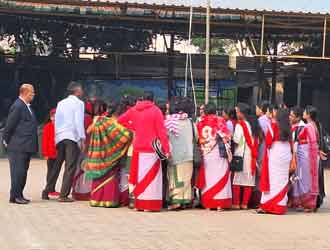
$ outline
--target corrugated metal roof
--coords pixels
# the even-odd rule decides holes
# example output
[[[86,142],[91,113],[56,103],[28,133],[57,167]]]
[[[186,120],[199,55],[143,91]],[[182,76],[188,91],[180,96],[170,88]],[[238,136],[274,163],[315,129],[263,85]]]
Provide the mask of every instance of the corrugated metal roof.
[[[240,9],[265,11],[288,12],[320,13],[324,14],[326,13],[330,13],[330,0],[289,0],[285,1],[275,0],[211,0],[212,8],[235,9]],[[191,4],[195,7],[206,6],[207,0],[114,0],[116,1],[103,0],[103,2],[118,2],[146,4],[167,5],[186,6],[190,6]]]
[[[289,12],[320,13],[330,13],[330,0],[286,0],[288,1],[280,0],[215,0],[212,2],[216,3],[217,7],[226,8],[232,8],[256,10],[279,11]]]

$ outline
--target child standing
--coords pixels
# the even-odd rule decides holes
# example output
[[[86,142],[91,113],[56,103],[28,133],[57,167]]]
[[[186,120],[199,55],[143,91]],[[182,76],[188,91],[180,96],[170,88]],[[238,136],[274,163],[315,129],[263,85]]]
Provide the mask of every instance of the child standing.
[[[55,128],[54,124],[55,118],[55,114],[56,110],[52,109],[50,112],[50,118],[48,122],[46,124],[43,129],[42,142],[42,153],[44,157],[47,161],[47,184],[52,172],[56,159],[56,155],[55,136]],[[59,193],[55,191],[55,184],[54,186],[51,190],[51,192],[47,195],[54,196],[59,196]]]

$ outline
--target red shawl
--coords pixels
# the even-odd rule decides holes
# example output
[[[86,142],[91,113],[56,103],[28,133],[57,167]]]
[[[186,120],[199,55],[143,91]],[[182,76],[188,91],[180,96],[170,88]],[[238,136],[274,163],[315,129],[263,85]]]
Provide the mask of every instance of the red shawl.
[[[243,129],[243,131],[245,139],[246,142],[251,151],[251,171],[252,175],[255,175],[256,171],[256,163],[258,155],[258,151],[259,143],[258,137],[256,135],[253,139],[252,137],[247,126],[245,121],[239,121],[238,124],[240,124]]]
[[[270,126],[266,134],[265,141],[265,149],[261,172],[260,183],[260,191],[263,192],[269,192],[270,190],[269,171],[269,155],[268,157],[269,152],[268,152],[272,145],[274,141],[278,141],[279,139],[279,129],[277,123],[274,121],[272,121]]]
[[[217,142],[216,139],[217,134],[219,131],[226,135],[230,138],[230,132],[227,127],[224,119],[215,115],[204,115],[206,116],[202,116],[200,121],[197,125],[199,137],[199,141],[203,155],[207,154],[208,153],[213,149]],[[205,168],[203,164],[200,166],[199,171],[196,182],[196,187],[200,188],[201,189],[205,186],[206,182],[205,177]]]
[[[318,130],[315,124],[313,123],[309,123],[305,126],[304,130],[306,131],[307,135],[307,141],[309,145],[309,155],[310,165],[311,185],[311,190],[310,190],[312,194],[318,194],[319,192],[318,177],[318,163],[319,145],[318,147],[319,134]]]
[[[230,132],[227,127],[224,119],[215,115],[206,115],[201,118],[201,120],[197,125],[199,137],[199,143],[200,143],[203,154],[206,154],[210,152],[216,144],[216,138],[217,134],[219,131],[226,135],[230,138]]]

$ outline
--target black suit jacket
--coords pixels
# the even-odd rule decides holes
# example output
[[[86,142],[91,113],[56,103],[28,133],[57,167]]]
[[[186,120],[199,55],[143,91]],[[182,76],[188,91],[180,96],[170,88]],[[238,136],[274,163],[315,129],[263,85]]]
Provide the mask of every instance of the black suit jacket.
[[[19,98],[18,98],[10,108],[5,129],[4,128],[3,140],[8,144],[7,148],[9,151],[34,153],[38,151],[38,141],[37,130],[38,124],[35,116],[33,112],[31,113],[25,103]]]

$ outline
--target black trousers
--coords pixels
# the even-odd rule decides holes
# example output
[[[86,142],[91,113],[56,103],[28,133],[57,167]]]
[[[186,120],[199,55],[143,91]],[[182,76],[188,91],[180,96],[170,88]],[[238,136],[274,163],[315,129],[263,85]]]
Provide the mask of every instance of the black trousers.
[[[318,174],[319,180],[319,194],[317,198],[317,206],[315,207],[320,208],[322,206],[324,197],[326,196],[325,190],[324,177],[324,167],[326,164],[326,162],[321,160],[320,159],[319,166]]]
[[[51,178],[52,174],[52,170],[53,172],[55,168],[54,167],[56,160],[57,159],[48,159],[47,162],[47,168],[46,183],[50,183]],[[51,183],[53,186],[49,188],[50,192],[55,192],[56,181]]]
[[[64,171],[60,197],[63,198],[67,197],[70,193],[71,190],[73,177],[75,172],[80,151],[77,143],[73,141],[69,140],[63,140],[56,145],[57,151],[57,157],[52,170],[49,174],[46,186],[44,190],[44,193],[52,192],[55,187],[58,178],[60,173],[63,162],[65,162],[65,171]]]
[[[10,199],[12,200],[16,198],[22,198],[23,196],[23,191],[25,187],[27,178],[27,174],[29,167],[31,157],[31,153],[23,152],[14,152],[8,151],[8,155],[10,166],[11,185],[10,194]]]

